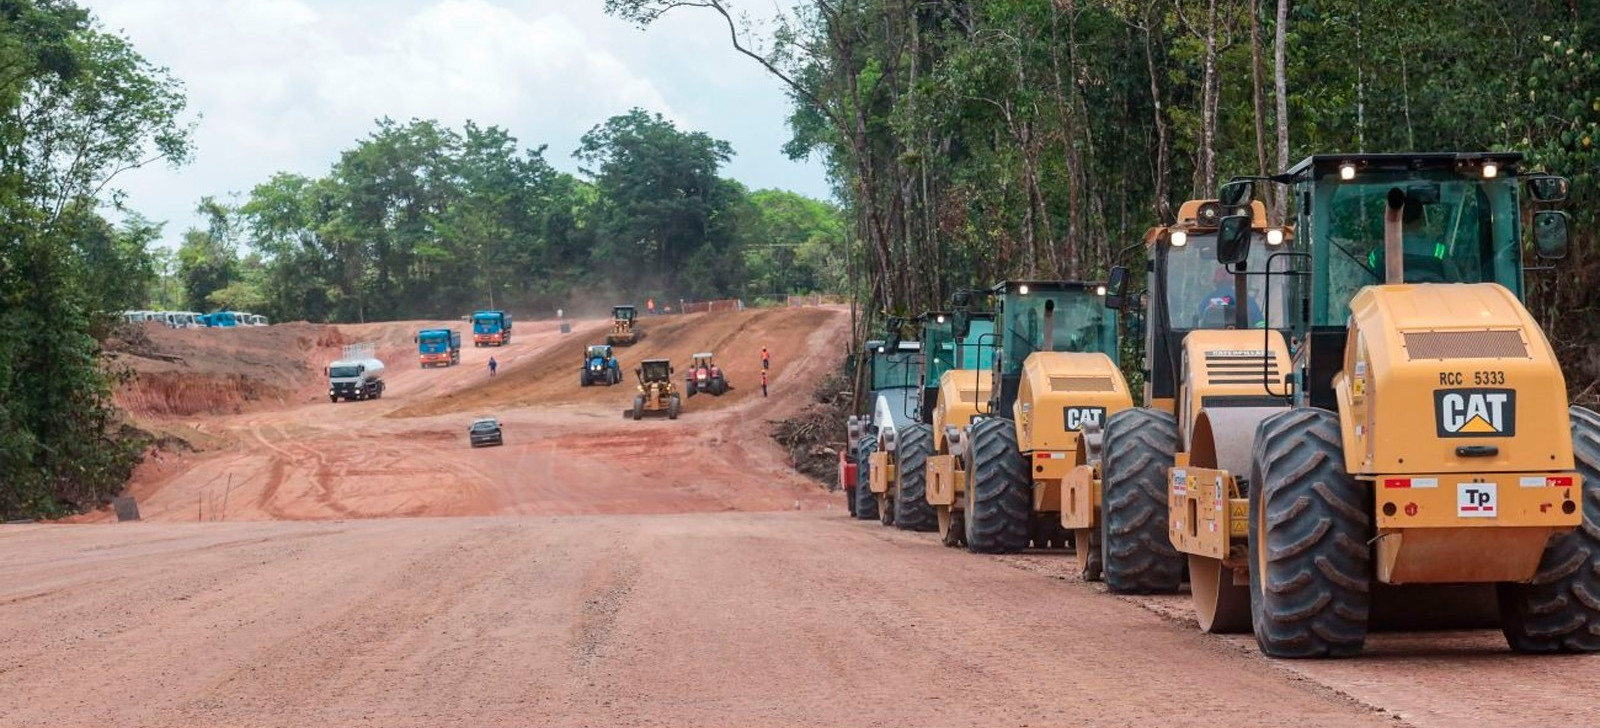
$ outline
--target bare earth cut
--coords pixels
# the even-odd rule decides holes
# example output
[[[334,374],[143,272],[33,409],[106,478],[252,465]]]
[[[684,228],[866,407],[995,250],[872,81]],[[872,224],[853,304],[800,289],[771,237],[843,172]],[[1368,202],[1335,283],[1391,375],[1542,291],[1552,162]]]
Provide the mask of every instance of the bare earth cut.
[[[518,322],[518,339],[506,349],[464,349],[461,367],[421,371],[404,351],[420,322],[237,332],[160,332],[131,366],[209,381],[240,375],[277,385],[212,407],[161,384],[122,392],[125,403],[145,402],[140,424],[194,443],[198,452],[168,453],[141,469],[133,488],[146,521],[116,525],[108,512],[77,518],[90,524],[0,525],[0,726],[683,726],[1252,725],[1339,726],[1588,725],[1600,711],[1596,657],[1513,658],[1498,632],[1371,636],[1360,659],[1283,663],[1260,657],[1248,635],[1221,638],[1196,631],[1187,595],[1117,597],[1081,580],[1072,554],[1040,553],[982,557],[938,547],[936,537],[849,519],[839,500],[790,470],[786,452],[768,439],[766,422],[801,410],[821,376],[838,362],[850,321],[846,310],[802,309],[640,319],[645,339],[618,354],[630,382],[638,360],[715,350],[732,383],[759,381],[759,348],[772,351],[771,399],[748,387],[686,402],[681,419],[633,422],[618,416],[634,389],[577,386],[583,347],[604,337],[605,321],[580,322],[564,337],[551,322]],[[390,369],[382,400],[332,405],[318,391],[317,374],[341,343],[372,340]],[[465,428],[477,416],[496,416],[504,425],[505,447],[470,449]],[[207,363],[209,345],[240,362],[238,372]],[[503,367],[492,381],[485,367],[491,354]],[[208,345],[202,334],[240,335]]]

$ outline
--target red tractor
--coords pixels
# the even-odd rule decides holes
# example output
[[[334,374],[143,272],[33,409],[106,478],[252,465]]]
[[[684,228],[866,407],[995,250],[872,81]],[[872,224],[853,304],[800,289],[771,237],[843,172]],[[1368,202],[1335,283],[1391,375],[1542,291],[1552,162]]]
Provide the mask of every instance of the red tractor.
[[[703,392],[719,396],[726,392],[729,387],[723,370],[715,364],[713,354],[709,352],[694,354],[691,364],[686,373],[686,392],[690,396]]]

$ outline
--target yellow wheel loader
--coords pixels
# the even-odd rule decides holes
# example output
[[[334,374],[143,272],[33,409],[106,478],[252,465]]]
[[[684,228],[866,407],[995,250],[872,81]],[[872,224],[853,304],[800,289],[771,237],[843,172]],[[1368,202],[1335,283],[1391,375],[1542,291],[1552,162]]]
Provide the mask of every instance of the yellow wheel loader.
[[[1126,409],[1077,433],[1073,467],[1063,486],[1061,525],[1073,533],[1081,576],[1088,581],[1104,580],[1112,593],[1173,593],[1181,588],[1185,559],[1169,542],[1167,471],[1189,448],[1187,423],[1202,405],[1242,412],[1283,405],[1281,399],[1266,395],[1260,382],[1262,339],[1266,313],[1260,306],[1260,281],[1247,281],[1246,290],[1236,289],[1241,280],[1215,261],[1217,228],[1226,211],[1217,200],[1191,200],[1181,205],[1174,225],[1151,228],[1144,237],[1150,271],[1143,315],[1145,343],[1143,407]],[[1253,235],[1262,243],[1254,248],[1253,264],[1264,267],[1269,255],[1293,235],[1290,230],[1269,228],[1263,204],[1257,203],[1239,209],[1249,215]],[[1118,267],[1108,275],[1107,307],[1125,309],[1127,270]],[[1186,361],[1196,364],[1198,379],[1177,381]],[[1287,360],[1274,360],[1267,365],[1274,371],[1288,372]],[[1183,348],[1192,339],[1194,352]]]
[[[1245,293],[1259,279],[1268,328],[1185,336],[1178,370],[1186,448],[1166,471],[1170,541],[1187,559],[1200,626],[1211,631],[1253,630],[1261,651],[1274,657],[1332,657],[1359,653],[1373,618],[1385,613],[1475,609],[1476,585],[1494,589],[1499,623],[1511,649],[1521,652],[1600,652],[1600,417],[1567,403],[1564,379],[1544,333],[1522,304],[1521,184],[1525,181],[1537,206],[1565,199],[1566,180],[1522,172],[1520,154],[1438,154],[1315,155],[1269,181],[1286,184],[1295,203],[1295,239],[1256,267],[1250,215],[1231,214],[1251,199],[1255,179],[1230,181],[1219,196],[1227,213],[1218,223],[1217,262],[1230,266]],[[1236,370],[1230,379],[1256,378],[1262,407],[1228,407],[1186,394],[1204,389],[1222,360]],[[1560,211],[1540,210],[1532,215],[1536,250],[1542,258],[1565,255],[1568,219]],[[1455,604],[1423,598],[1443,584],[1458,589]]]
[[[943,425],[948,448],[961,475],[961,500],[949,506],[960,517],[968,550],[979,553],[1010,553],[1029,548],[1065,548],[1069,535],[1061,526],[1062,483],[1078,459],[1076,433],[1133,404],[1129,391],[1116,363],[1118,344],[1116,312],[1103,306],[1104,286],[1079,282],[1041,281],[1007,281],[993,288],[996,320],[987,401],[980,401],[977,417],[964,427],[946,421]]]
[[[635,306],[619,305],[613,307],[613,320],[606,339],[606,344],[612,346],[630,346],[637,342],[639,335],[636,325],[637,310]]]

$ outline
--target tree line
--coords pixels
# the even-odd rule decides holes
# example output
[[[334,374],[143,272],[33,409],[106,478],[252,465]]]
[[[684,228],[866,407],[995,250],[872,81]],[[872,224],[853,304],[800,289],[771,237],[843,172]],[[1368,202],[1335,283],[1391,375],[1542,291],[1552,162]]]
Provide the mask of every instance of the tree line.
[[[547,146],[524,150],[507,130],[468,122],[458,130],[431,120],[379,121],[375,131],[342,154],[327,175],[317,178],[280,172],[231,203],[208,197],[197,208],[207,225],[187,231],[172,267],[186,306],[198,310],[232,308],[267,314],[275,320],[358,321],[448,317],[491,306],[543,315],[574,305],[748,296],[843,290],[844,227],[837,209],[827,203],[778,189],[753,191],[717,173],[734,153],[727,142],[680,128],[660,115],[636,109],[599,124],[583,136],[575,153],[583,177],[557,171],[546,158]]]
[[[209,197],[197,204],[204,225],[186,231],[176,251],[161,246],[165,224],[130,210],[115,185],[119,174],[150,164],[182,165],[191,159],[193,122],[182,83],[73,0],[0,0],[0,519],[62,515],[93,506],[121,490],[149,441],[112,403],[112,390],[130,376],[104,348],[124,309],[241,308],[282,320],[349,321],[450,315],[488,304],[536,312],[576,300],[770,295],[843,289],[846,224],[835,206],[780,189],[751,191],[718,173],[734,152],[728,144],[638,109],[605,121],[584,136],[576,153],[583,176],[557,172],[545,158],[546,147],[524,150],[506,130],[467,123],[458,130],[427,120],[382,121],[320,177],[278,173],[237,199]]]
[[[94,503],[119,489],[137,461],[142,440],[126,433],[110,395],[116,376],[98,344],[109,328],[109,318],[98,314],[140,299],[157,275],[147,248],[160,234],[160,227],[134,215],[115,225],[103,215],[121,202],[109,185],[119,173],[148,163],[182,163],[190,155],[189,128],[183,121],[186,102],[181,86],[166,70],[150,64],[123,38],[102,28],[86,10],[67,0],[8,0],[0,3],[0,259],[0,517],[63,513]]]
[[[937,307],[956,289],[1012,276],[1096,278],[1117,262],[1141,270],[1143,231],[1170,220],[1182,200],[1214,196],[1219,183],[1234,175],[1275,173],[1311,153],[1514,150],[1525,152],[1534,166],[1570,177],[1575,252],[1554,272],[1529,275],[1532,307],[1551,329],[1564,361],[1589,380],[1599,377],[1600,255],[1596,248],[1596,202],[1600,200],[1600,62],[1594,55],[1600,20],[1591,3],[1551,0],[1426,3],[1388,0],[793,0],[781,8],[735,1],[606,0],[607,12],[647,26],[667,12],[698,12],[726,26],[735,47],[786,87],[793,100],[791,154],[823,154],[845,201],[864,292],[875,309],[909,314]]]

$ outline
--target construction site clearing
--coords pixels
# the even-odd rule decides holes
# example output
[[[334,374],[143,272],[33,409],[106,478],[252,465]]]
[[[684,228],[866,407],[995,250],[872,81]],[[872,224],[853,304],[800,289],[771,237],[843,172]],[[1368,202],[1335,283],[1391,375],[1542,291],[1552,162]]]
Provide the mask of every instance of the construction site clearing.
[[[1356,659],[1306,662],[1263,658],[1250,635],[1200,633],[1187,595],[1107,595],[1068,548],[982,556],[938,547],[939,534],[880,528],[849,518],[844,496],[793,470],[792,454],[770,437],[774,424],[807,417],[845,355],[852,315],[842,305],[636,318],[630,346],[616,347],[623,386],[579,386],[587,348],[614,335],[614,320],[520,321],[506,346],[461,348],[455,366],[417,367],[419,330],[465,328],[461,321],[250,327],[219,336],[149,325],[118,346],[118,362],[138,373],[116,399],[159,442],[128,486],[142,520],[120,524],[109,508],[56,523],[0,526],[1,725],[259,726],[280,725],[1011,725],[1586,726],[1600,713],[1600,661],[1591,656],[1516,658],[1497,630],[1374,633]],[[635,369],[654,359],[672,364],[664,383],[678,390],[693,355],[712,351],[727,381],[760,381],[762,347],[771,353],[770,398],[751,385],[681,400],[679,418],[618,419],[639,391]],[[325,369],[353,344],[385,364],[381,398],[329,403]],[[491,416],[504,431],[503,447],[471,448],[467,426]]]

